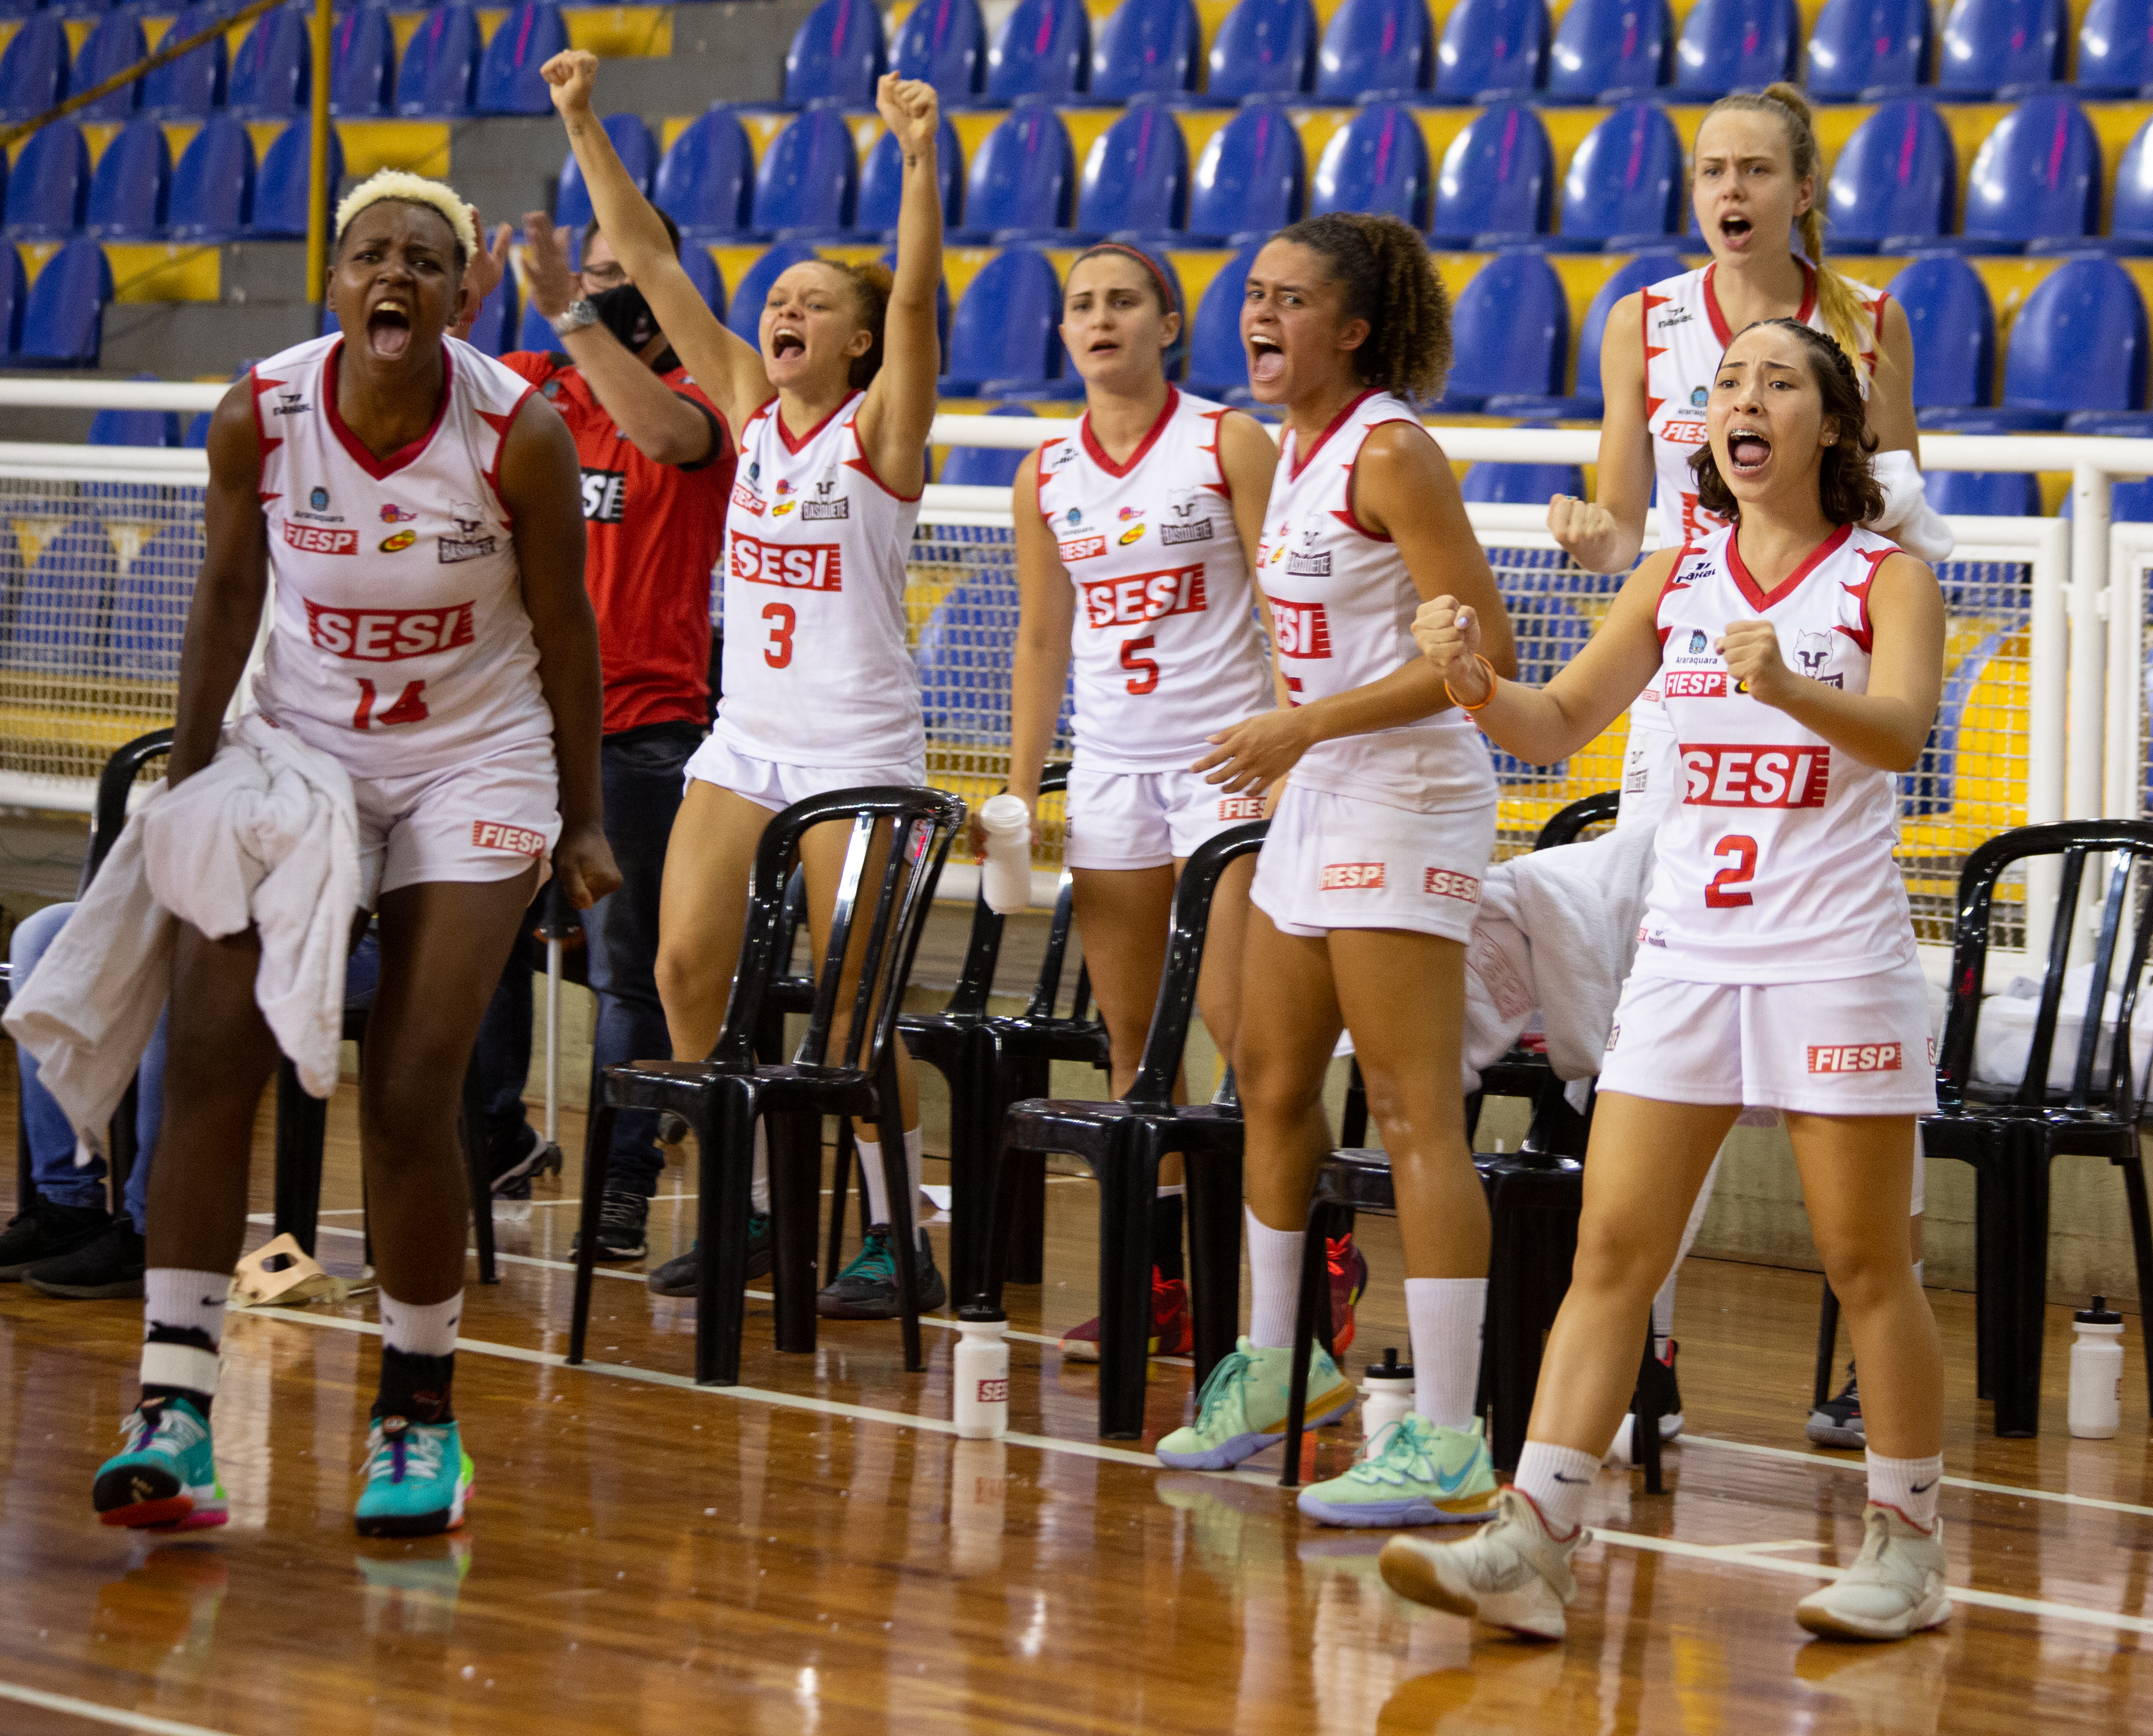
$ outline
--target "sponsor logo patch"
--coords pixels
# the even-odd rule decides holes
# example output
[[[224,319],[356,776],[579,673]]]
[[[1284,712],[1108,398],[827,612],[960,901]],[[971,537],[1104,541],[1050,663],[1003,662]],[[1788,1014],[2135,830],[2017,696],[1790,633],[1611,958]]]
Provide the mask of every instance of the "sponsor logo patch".
[[[798,503],[789,500],[780,502],[772,508],[771,514],[773,517],[785,515],[791,512]]]
[[[1272,612],[1280,656],[1298,659],[1328,659],[1332,654],[1325,606],[1321,603],[1298,603],[1274,598]]]
[[[832,592],[842,590],[841,547],[835,543],[790,544],[769,543],[737,532],[728,539],[728,555],[731,575],[743,582],[768,584],[794,589]]]
[[[359,540],[357,531],[346,529],[329,529],[295,523],[288,519],[283,527],[284,539],[291,546],[303,552],[318,554],[347,556],[357,553]]]
[[[624,517],[626,472],[588,468],[581,471],[582,517],[589,522],[620,523]]]
[[[320,486],[314,486],[309,491],[309,505],[317,512],[325,511],[329,504],[330,498],[328,490]]]
[[[1830,659],[1832,648],[1829,634],[1800,629],[1797,632],[1794,649],[1794,661],[1800,673],[1813,679],[1819,679],[1825,665]]]
[[[1683,744],[1680,751],[1686,782],[1684,801],[1690,805],[1728,807],[1774,808],[1820,808],[1825,805],[1830,781],[1830,750],[1826,746],[1794,748],[1759,748],[1753,745]]]
[[[1701,629],[1692,629],[1688,643],[1688,651],[1693,654],[1701,654],[1708,650],[1708,642],[1707,634]]]
[[[1289,554],[1286,564],[1288,577],[1329,577],[1331,570],[1331,557],[1329,550],[1316,553],[1295,552]]]
[[[1728,696],[1727,677],[1723,672],[1697,670],[1668,671],[1662,678],[1662,691],[1665,698],[1721,699]]]
[[[736,481],[731,497],[731,504],[755,516],[762,516],[766,510],[766,503],[744,482]]]
[[[831,497],[822,496],[816,498],[802,500],[800,517],[805,521],[827,521],[847,520],[849,517],[849,498],[845,496]],[[818,490],[827,489],[830,485],[819,482]]]
[[[1132,546],[1141,539],[1145,533],[1147,527],[1140,522],[1123,532],[1118,539],[1120,546],[1126,547]]]
[[[1104,534],[1093,534],[1061,542],[1058,545],[1060,557],[1065,563],[1096,557],[1105,554],[1107,547]]]
[[[1086,625],[1095,629],[1152,622],[1166,617],[1204,612],[1207,607],[1204,568],[1201,564],[1122,578],[1088,581],[1081,585]]]
[[[1660,432],[1661,437],[1673,444],[1703,445],[1707,438],[1705,421],[1701,418],[1682,415],[1671,417],[1663,424]]]
[[[1807,1070],[1813,1074],[1835,1074],[1901,1071],[1903,1064],[1903,1044],[1896,1042],[1807,1046]]]
[[[1424,873],[1423,891],[1426,894],[1446,897],[1475,904],[1479,901],[1480,881],[1475,877],[1456,871],[1430,868]]]
[[[1221,820],[1251,820],[1262,818],[1263,802],[1261,797],[1246,796],[1234,796],[1222,798],[1219,803],[1218,817]]]
[[[388,662],[469,644],[474,635],[474,602],[467,601],[443,608],[400,610],[359,610],[330,608],[305,598],[310,640],[314,646],[340,658],[358,661]]]
[[[284,416],[306,413],[312,407],[304,401],[303,391],[279,392],[277,404],[272,407],[272,415]]]
[[[1173,545],[1212,540],[1214,536],[1214,522],[1208,517],[1191,523],[1183,524],[1165,523],[1160,527],[1159,536],[1163,544]]]
[[[408,528],[393,533],[381,540],[378,546],[379,551],[385,553],[398,552],[412,546],[417,539],[416,532]]]
[[[437,539],[437,560],[443,564],[453,564],[493,555],[496,550],[497,540],[494,536],[454,537],[444,534]]]
[[[379,514],[381,522],[390,524],[406,523],[415,518],[415,512],[408,511],[395,504],[384,502],[380,506]],[[316,490],[316,495],[323,496],[320,504],[326,505],[326,495],[323,491]]]
[[[1693,387],[1691,395],[1691,404],[1693,408],[1702,409],[1707,406],[1708,396],[1708,389],[1702,385]]]
[[[1386,863],[1380,862],[1329,863],[1321,868],[1319,887],[1324,891],[1384,888]]]
[[[531,828],[483,821],[472,822],[472,843],[475,847],[532,857],[543,857],[547,850],[545,832]]]

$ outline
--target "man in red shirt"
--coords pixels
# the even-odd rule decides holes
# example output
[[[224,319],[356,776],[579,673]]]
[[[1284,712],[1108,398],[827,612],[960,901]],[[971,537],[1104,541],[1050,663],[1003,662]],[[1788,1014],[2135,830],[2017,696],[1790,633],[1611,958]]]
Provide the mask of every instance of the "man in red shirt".
[[[608,1066],[671,1052],[654,976],[663,865],[687,760],[708,730],[712,574],[719,557],[736,455],[721,419],[684,370],[595,223],[584,233],[580,272],[570,269],[566,233],[536,211],[525,217],[527,284],[532,303],[554,326],[560,351],[509,353],[501,361],[537,385],[565,420],[578,447],[588,548],[584,573],[598,624],[605,690],[602,756],[606,832],[624,878],[621,888],[582,915],[598,1013],[593,1042],[593,1088]],[[528,1175],[547,1153],[525,1118],[522,1095],[528,1070],[532,992],[527,961],[514,960],[490,1011],[479,1048],[497,1192],[528,1194]],[[624,1111],[617,1119],[598,1258],[630,1261],[645,1255],[647,1207],[662,1168],[654,1112]],[[493,251],[494,282],[506,261],[505,228]]]

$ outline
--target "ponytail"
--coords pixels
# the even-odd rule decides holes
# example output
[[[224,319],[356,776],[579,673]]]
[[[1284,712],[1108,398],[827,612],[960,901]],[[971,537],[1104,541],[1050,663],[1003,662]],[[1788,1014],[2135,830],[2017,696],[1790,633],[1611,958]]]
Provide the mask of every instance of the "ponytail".
[[[883,361],[887,304],[895,280],[890,268],[877,261],[849,265],[823,260],[848,278],[857,304],[861,327],[869,331],[873,339],[869,350],[852,360],[847,384],[851,389],[863,389],[873,380]]]

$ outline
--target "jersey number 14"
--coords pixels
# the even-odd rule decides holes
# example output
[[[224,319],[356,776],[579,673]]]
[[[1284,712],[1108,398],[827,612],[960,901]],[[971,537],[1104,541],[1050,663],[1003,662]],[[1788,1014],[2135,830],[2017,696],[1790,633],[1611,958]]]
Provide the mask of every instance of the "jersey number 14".
[[[410,680],[392,705],[377,714],[374,710],[378,697],[374,683],[367,678],[358,678],[360,696],[353,718],[353,729],[359,731],[420,721],[430,715],[424,698],[425,681]]]

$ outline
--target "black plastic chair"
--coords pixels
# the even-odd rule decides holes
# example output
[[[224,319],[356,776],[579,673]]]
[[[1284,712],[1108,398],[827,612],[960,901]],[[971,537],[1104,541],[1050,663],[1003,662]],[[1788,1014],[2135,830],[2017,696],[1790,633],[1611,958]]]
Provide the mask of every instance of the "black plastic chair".
[[[700,1384],[738,1383],[755,1126],[764,1115],[773,1118],[770,1171],[775,1252],[776,1339],[780,1351],[813,1352],[816,1336],[814,1243],[821,1168],[821,1117],[858,1117],[878,1123],[892,1203],[892,1234],[907,1370],[921,1370],[916,1245],[892,1044],[898,1008],[941,868],[966,810],[959,798],[924,788],[878,787],[840,791],[794,804],[774,817],[764,834],[752,868],[748,919],[722,1031],[705,1061],[639,1063],[608,1069],[587,1148],[568,1362],[583,1360],[599,1216],[615,1114],[624,1107],[680,1114],[696,1134],[699,1163],[695,1378]],[[854,825],[833,913],[828,952],[797,1059],[789,1064],[761,1062],[756,1054],[773,985],[789,965],[784,905],[801,837],[813,826],[850,818]],[[863,914],[868,926],[842,1054],[828,1054],[846,954]],[[865,884],[866,863],[878,822],[887,822],[892,836],[877,885]]]
[[[1066,1153],[1086,1163],[1100,1184],[1100,1433],[1109,1438],[1137,1438],[1142,1431],[1151,1306],[1149,1223],[1161,1159],[1176,1152],[1185,1158],[1191,1307],[1198,1382],[1233,1345],[1238,1322],[1243,1123],[1238,1105],[1175,1105],[1171,1097],[1181,1069],[1213,897],[1227,864],[1260,848],[1269,822],[1256,820],[1220,832],[1188,857],[1176,887],[1165,967],[1136,1078],[1123,1097],[1108,1102],[1040,1099],[1016,1101],[1007,1110],[996,1173],[995,1224],[989,1240],[988,1297],[999,1306],[1005,1275],[1003,1262],[1018,1193],[1012,1171],[1046,1153]]]

